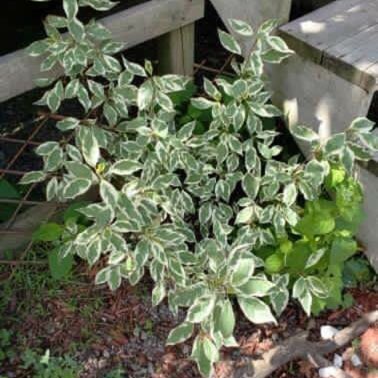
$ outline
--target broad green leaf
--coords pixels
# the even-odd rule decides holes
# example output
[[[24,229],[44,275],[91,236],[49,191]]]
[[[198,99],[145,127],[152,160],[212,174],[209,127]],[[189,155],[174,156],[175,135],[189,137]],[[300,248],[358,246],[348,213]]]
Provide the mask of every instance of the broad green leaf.
[[[73,255],[69,253],[66,257],[61,257],[59,252],[60,250],[58,247],[48,253],[48,257],[50,272],[52,277],[56,280],[60,280],[64,278],[68,277],[72,269],[74,261]]]
[[[338,237],[333,240],[331,249],[330,260],[330,264],[340,264],[347,260],[356,253],[358,247],[356,242],[354,239],[341,237]]]
[[[40,226],[35,232],[34,230],[32,237],[33,241],[38,242],[50,242],[54,241],[59,240],[63,232],[63,227],[56,223],[50,222]]]

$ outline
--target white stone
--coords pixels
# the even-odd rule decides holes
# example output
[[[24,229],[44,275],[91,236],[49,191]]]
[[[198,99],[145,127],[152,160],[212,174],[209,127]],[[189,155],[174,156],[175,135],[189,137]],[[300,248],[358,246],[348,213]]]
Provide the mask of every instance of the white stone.
[[[362,365],[362,361],[361,360],[357,354],[353,354],[351,358],[351,361],[354,366],[357,367]]]
[[[341,356],[337,354],[335,354],[334,357],[333,362],[334,366],[339,367],[337,368],[342,368],[343,364],[343,360],[342,356]]]
[[[320,330],[322,340],[332,340],[337,333],[339,332],[335,327],[327,325],[323,326],[322,326]]]
[[[337,367],[333,366],[328,366],[330,367],[327,367],[319,369],[319,377],[322,378],[328,378],[336,376],[336,375],[338,372],[339,371]]]

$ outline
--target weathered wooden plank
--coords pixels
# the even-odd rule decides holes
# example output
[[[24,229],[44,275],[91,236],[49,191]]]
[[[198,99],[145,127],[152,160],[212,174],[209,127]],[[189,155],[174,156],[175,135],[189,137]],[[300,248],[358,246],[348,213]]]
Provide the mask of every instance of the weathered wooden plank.
[[[281,30],[291,35],[297,39],[305,42],[317,49],[323,51],[328,49],[336,45],[378,23],[378,8],[375,0],[364,0],[363,2],[356,0],[350,2],[346,0],[339,0],[292,22],[282,27]],[[321,17],[326,15],[326,18]]]
[[[280,34],[296,52],[303,57],[323,66],[349,81],[369,91],[376,86],[376,78],[367,68],[377,60],[378,48],[378,2],[374,0],[339,0],[288,24],[280,28]]]
[[[231,0],[210,0],[223,21],[228,28],[229,26],[227,21],[232,18],[246,21],[256,29],[265,21],[269,19],[278,19],[281,24],[288,21],[291,8],[292,0]],[[246,42],[244,38],[241,42],[244,48],[244,51],[248,51],[249,47],[254,43],[253,39]],[[235,35],[236,38],[240,40],[240,36]]]
[[[195,41],[195,24],[190,24],[166,34],[159,38],[158,46],[159,74],[174,73],[189,76],[193,76]]]
[[[115,40],[126,43],[126,49],[184,26],[190,24],[203,17],[204,13],[204,0],[153,0],[136,6],[102,19],[101,21],[113,34]],[[20,50],[13,53],[0,57],[0,101],[4,101],[17,95],[35,88],[34,79],[41,76],[39,67],[40,61],[34,58],[28,57],[25,50]],[[49,74],[57,78],[61,72],[57,69]]]
[[[359,232],[359,238],[365,247],[365,253],[378,274],[378,236],[377,232],[378,220],[378,208],[377,204],[378,194],[378,176],[364,169],[361,169],[359,176],[364,189],[364,210],[365,218]]]

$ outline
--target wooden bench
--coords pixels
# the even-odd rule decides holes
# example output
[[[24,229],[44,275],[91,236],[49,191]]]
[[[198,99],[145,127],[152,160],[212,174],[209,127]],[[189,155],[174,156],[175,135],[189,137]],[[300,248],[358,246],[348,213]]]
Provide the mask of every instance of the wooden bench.
[[[279,33],[297,54],[279,66],[272,69],[271,75],[275,103],[282,107],[290,125],[299,123],[311,126],[318,131],[323,138],[347,128],[352,120],[358,116],[366,116],[377,88],[378,78],[378,0],[338,0],[281,27]],[[361,180],[365,186],[366,198],[366,220],[361,231],[360,238],[367,247],[367,252],[374,266],[378,269],[378,182],[377,171],[378,159],[370,165],[374,169],[361,169]]]
[[[204,0],[151,0],[104,18],[99,21],[111,31],[115,40],[126,43],[126,49],[135,46],[151,39],[159,37],[158,45],[161,71],[188,75],[192,74],[194,59],[194,22],[204,17]],[[40,77],[40,61],[27,55],[24,49],[0,57],[0,102],[4,101],[35,88],[34,79]],[[58,70],[54,70],[51,75],[58,76],[62,73]]]

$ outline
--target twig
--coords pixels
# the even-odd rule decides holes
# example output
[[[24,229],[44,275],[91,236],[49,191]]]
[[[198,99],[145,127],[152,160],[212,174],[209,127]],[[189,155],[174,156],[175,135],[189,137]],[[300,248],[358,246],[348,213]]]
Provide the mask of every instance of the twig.
[[[43,261],[35,261],[17,260],[0,260],[0,265],[45,265],[47,264],[47,260]]]
[[[262,358],[257,360],[248,359],[248,360],[232,364],[233,371],[229,377],[236,378],[264,378],[270,375],[277,369],[295,359],[304,359],[310,356],[322,356],[333,352],[346,345],[359,336],[372,324],[378,321],[378,310],[368,314],[337,333],[333,340],[314,342],[307,341],[308,331],[301,332],[297,335],[290,338],[278,346],[263,354]]]

